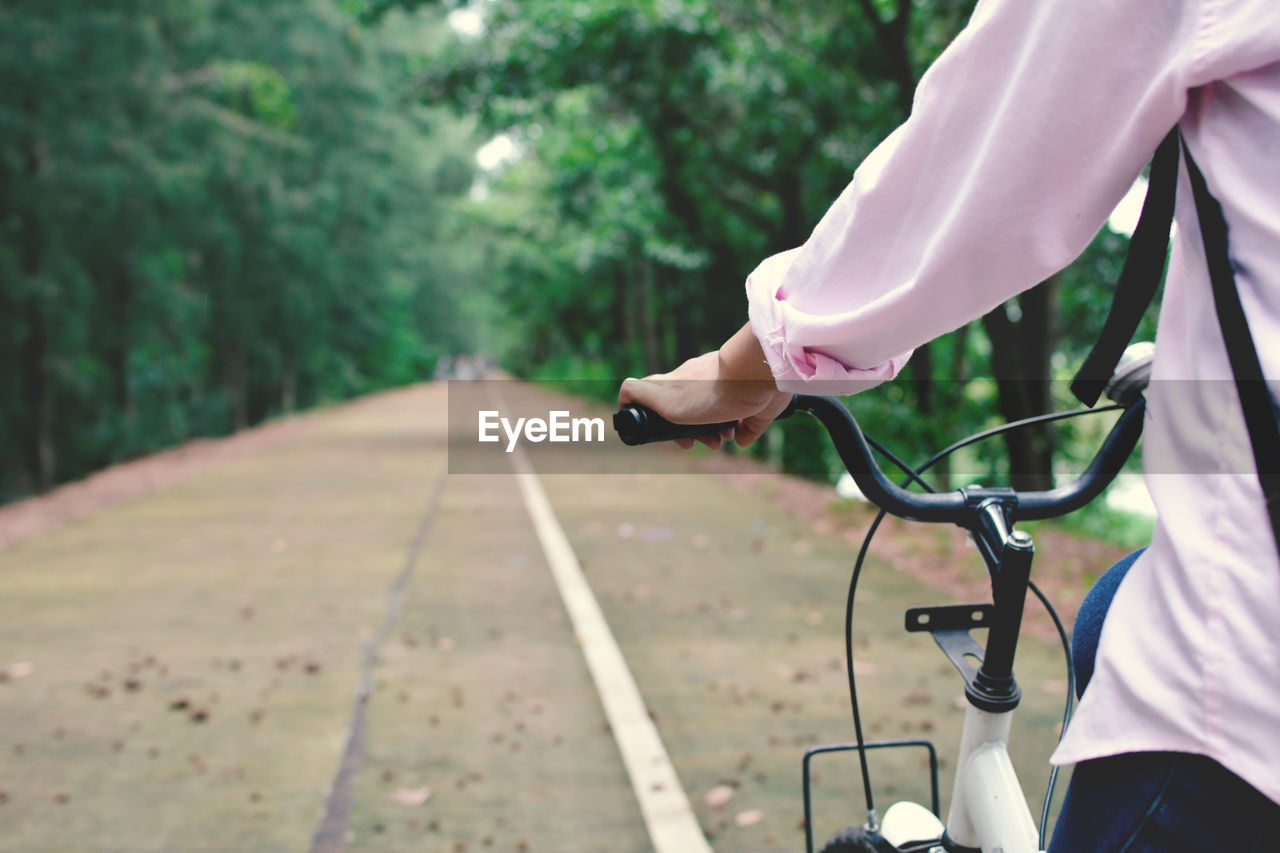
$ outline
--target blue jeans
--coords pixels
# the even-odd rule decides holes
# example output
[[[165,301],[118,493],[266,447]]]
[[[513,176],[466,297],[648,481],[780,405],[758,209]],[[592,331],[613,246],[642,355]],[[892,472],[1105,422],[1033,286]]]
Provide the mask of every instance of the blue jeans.
[[[1270,853],[1280,848],[1280,806],[1210,758],[1184,753],[1152,752],[1123,754],[1083,762],[1076,766],[1049,847],[1049,853],[1169,853],[1209,851],[1254,851]],[[1098,638],[1106,612],[1127,571],[1141,551],[1124,558],[1099,579],[1080,606],[1073,639],[1073,663],[1076,669],[1078,693],[1082,693],[1092,675]]]

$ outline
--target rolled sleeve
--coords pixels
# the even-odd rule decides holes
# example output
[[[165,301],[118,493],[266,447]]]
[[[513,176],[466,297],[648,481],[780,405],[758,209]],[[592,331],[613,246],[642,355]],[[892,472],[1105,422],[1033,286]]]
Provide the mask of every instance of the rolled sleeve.
[[[747,278],[749,317],[753,332],[759,341],[780,390],[807,393],[819,392],[853,394],[894,378],[910,358],[910,351],[871,367],[850,366],[823,352],[820,347],[813,347],[788,339],[788,329],[825,325],[823,316],[798,316],[804,314],[779,298],[783,278],[800,249],[794,249],[769,257]]]

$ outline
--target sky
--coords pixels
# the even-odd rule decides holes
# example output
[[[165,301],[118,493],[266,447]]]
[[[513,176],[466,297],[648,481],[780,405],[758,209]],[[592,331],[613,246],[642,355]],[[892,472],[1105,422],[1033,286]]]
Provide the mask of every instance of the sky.
[[[448,15],[448,22],[452,29],[464,40],[480,38],[484,33],[485,29],[482,15],[473,4],[468,5],[452,10]]]

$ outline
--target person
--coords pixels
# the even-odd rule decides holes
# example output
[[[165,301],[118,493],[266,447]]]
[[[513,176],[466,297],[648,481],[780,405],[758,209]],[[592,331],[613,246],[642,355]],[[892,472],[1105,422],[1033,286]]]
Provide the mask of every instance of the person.
[[[910,117],[865,160],[804,245],[764,260],[747,278],[748,322],[721,347],[667,373],[622,383],[619,403],[640,402],[679,424],[736,421],[736,428],[705,442],[752,444],[780,412],[791,394],[834,382],[869,384],[893,378],[917,345],[976,318],[1064,267],[1085,248],[1168,131],[1177,125],[1224,211],[1238,289],[1266,376],[1280,376],[1280,4],[1272,0],[980,0],[967,26],[919,82]],[[1179,175],[1175,236],[1160,315],[1144,438],[1147,485],[1159,514],[1151,545],[1128,564],[1101,627],[1091,681],[1052,761],[1076,766],[1051,851],[1274,849],[1280,823],[1280,566],[1263,503],[1215,309],[1185,166]]]

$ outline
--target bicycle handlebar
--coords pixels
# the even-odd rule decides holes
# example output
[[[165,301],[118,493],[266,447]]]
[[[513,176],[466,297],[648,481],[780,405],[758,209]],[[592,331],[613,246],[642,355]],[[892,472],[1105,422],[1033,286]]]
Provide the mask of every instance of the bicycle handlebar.
[[[636,405],[623,408],[613,415],[613,425],[623,443],[629,446],[635,446],[662,441],[667,441],[683,438],[695,438],[719,433],[723,430],[736,426],[735,421],[712,424],[701,424],[689,425],[672,423],[646,407]]]
[[[796,395],[780,418],[800,409],[816,417],[828,432],[841,459],[866,498],[892,515],[916,521],[961,523],[971,517],[976,504],[991,494],[990,490],[966,489],[943,493],[911,492],[892,481],[879,467],[859,425],[844,404],[832,397]],[[1081,508],[1099,495],[1118,474],[1141,435],[1145,400],[1140,396],[1126,407],[1086,470],[1073,483],[1051,490],[1016,493],[1010,520],[1039,520],[1060,516]],[[614,425],[624,443],[631,445],[711,434],[734,424],[675,425],[642,406],[630,406],[614,414]]]

